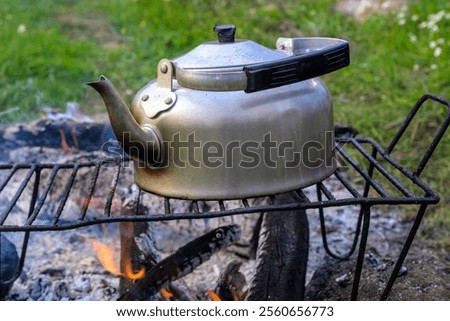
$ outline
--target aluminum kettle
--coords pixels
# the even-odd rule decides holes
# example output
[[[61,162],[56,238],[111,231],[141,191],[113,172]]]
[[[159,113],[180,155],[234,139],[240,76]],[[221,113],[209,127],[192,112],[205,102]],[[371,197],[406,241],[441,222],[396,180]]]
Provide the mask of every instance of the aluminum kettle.
[[[245,198],[278,193],[310,185],[325,179],[335,171],[332,103],[328,90],[318,77],[349,65],[349,47],[346,41],[333,38],[278,38],[275,49],[270,49],[249,40],[236,40],[234,25],[222,25],[213,27],[218,34],[218,40],[204,43],[182,56],[174,59],[162,59],[157,66],[157,79],[151,81],[138,91],[129,108],[111,82],[104,76],[89,85],[99,92],[105,103],[114,132],[123,149],[134,159],[135,181],[142,189],[164,196],[186,199],[224,199]]]

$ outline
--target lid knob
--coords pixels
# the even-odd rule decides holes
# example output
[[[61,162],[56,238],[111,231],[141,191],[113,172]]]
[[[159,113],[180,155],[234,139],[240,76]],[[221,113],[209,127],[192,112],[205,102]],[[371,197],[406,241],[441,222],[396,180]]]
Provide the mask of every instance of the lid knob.
[[[220,43],[227,43],[234,42],[235,38],[234,39],[236,29],[235,25],[215,25],[213,29],[214,31],[218,33],[218,39]]]

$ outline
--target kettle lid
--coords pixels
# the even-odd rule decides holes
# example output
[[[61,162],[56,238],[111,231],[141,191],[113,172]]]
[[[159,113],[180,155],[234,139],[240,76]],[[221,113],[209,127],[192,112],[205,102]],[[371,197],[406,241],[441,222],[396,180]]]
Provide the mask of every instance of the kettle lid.
[[[349,56],[348,43],[344,40],[328,38],[279,38],[277,42],[277,49],[270,49],[250,40],[235,40],[234,35],[236,29],[234,25],[216,25],[214,29],[218,34],[218,41],[205,42],[184,55],[172,60],[175,70],[175,77],[181,86],[193,89],[212,91],[220,91],[243,90],[250,92],[276,87],[311,78],[345,67],[349,64]]]
[[[244,66],[259,63],[273,61],[285,58],[290,54],[280,51],[272,50],[250,40],[235,40],[234,35],[236,29],[234,25],[223,25],[213,27],[218,34],[218,40],[204,43],[196,47],[184,55],[172,60],[175,67],[175,72],[178,83],[185,87],[201,90],[226,91],[231,90],[241,90],[245,87],[246,81],[245,73],[243,73]]]
[[[231,26],[233,31],[230,37],[224,39],[220,31],[218,33],[218,41],[212,41],[204,43],[198,46],[184,55],[171,61],[179,68],[186,69],[220,69],[241,68],[246,65],[270,61],[284,58],[290,55],[285,52],[273,50],[249,40],[235,40],[234,35],[235,27]],[[225,26],[216,26],[214,30],[220,28]]]

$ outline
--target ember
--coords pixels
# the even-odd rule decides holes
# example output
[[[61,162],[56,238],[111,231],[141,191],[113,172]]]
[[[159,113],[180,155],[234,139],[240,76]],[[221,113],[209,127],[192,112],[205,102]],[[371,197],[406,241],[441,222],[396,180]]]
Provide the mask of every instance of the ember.
[[[208,293],[212,301],[222,301],[218,295],[213,291],[211,290],[209,290]]]
[[[174,296],[165,286],[160,292],[163,298],[167,300],[170,300],[174,298]]]

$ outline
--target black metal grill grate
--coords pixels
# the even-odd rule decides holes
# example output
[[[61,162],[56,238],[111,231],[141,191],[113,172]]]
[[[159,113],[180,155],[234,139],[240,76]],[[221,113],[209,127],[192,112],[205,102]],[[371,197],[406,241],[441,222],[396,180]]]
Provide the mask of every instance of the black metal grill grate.
[[[146,193],[139,189],[134,196],[136,201],[131,214],[112,213],[113,200],[117,195],[117,187],[125,168],[131,165],[128,161],[102,159],[91,163],[77,164],[24,164],[0,165],[0,170],[5,173],[0,188],[1,192],[5,191],[12,181],[20,181],[9,203],[4,208],[0,215],[0,231],[37,231],[70,229],[93,224],[123,221],[149,221],[206,218],[231,215],[295,209],[306,209],[354,205],[362,205],[366,206],[394,204],[433,204],[439,202],[439,196],[415,175],[396,162],[375,141],[365,138],[350,138],[336,140],[336,151],[346,165],[343,170],[338,170],[328,179],[315,185],[317,189],[326,198],[310,200],[301,189],[292,191],[301,201],[283,204],[275,204],[271,201],[274,196],[267,196],[266,205],[253,205],[252,199],[243,199],[233,202],[232,208],[226,205],[231,201],[216,200],[216,210],[201,211],[198,204],[199,200],[188,201],[187,211],[179,212],[173,210],[172,203],[180,200],[163,198],[164,207],[159,212],[149,213],[139,213],[138,206]],[[35,186],[37,198],[29,200],[32,210],[29,216],[15,224],[9,223],[11,217],[15,215],[13,209],[22,198],[29,199],[28,192],[31,186]],[[73,190],[81,188],[74,183],[82,176],[86,184],[80,196],[76,216],[72,212],[69,219],[65,213],[66,203]],[[97,190],[106,186],[110,186],[102,210],[89,211],[93,205],[91,204]],[[344,197],[336,195],[328,186],[327,182],[332,180],[340,185],[332,190],[344,190],[348,192]],[[52,192],[55,196],[56,208],[42,210]],[[366,184],[376,191],[375,195],[366,196],[360,188]],[[372,178],[374,169],[383,175],[379,179]],[[369,165],[363,167],[356,159],[364,158]],[[411,191],[405,182],[414,185],[418,191]],[[375,151],[385,162],[378,161],[373,155]],[[350,155],[349,149],[358,153],[354,156]],[[354,171],[353,175],[346,175],[349,170]],[[107,169],[107,173],[102,173],[102,169]],[[45,180],[40,176],[45,172]],[[359,182],[356,186],[354,181]],[[394,168],[395,172],[389,168]],[[389,187],[392,191],[387,191]]]
[[[26,232],[22,252],[22,266],[25,254],[29,232],[71,229],[94,224],[124,221],[152,221],[209,218],[242,214],[299,209],[318,209],[321,222],[323,243],[328,254],[339,259],[347,259],[354,253],[359,238],[360,242],[353,286],[352,299],[356,299],[364,257],[370,222],[370,208],[375,205],[390,205],[413,204],[419,207],[416,218],[381,298],[386,299],[410,247],[428,205],[439,203],[439,195],[423,182],[419,177],[450,123],[450,102],[434,95],[426,94],[417,102],[387,149],[383,149],[377,142],[369,138],[344,138],[336,139],[336,151],[342,166],[328,179],[315,185],[316,198],[308,197],[304,189],[290,191],[296,195],[291,203],[275,204],[276,195],[263,196],[264,201],[255,202],[255,198],[230,201],[217,200],[210,210],[203,210],[199,205],[200,200],[183,201],[190,203],[181,210],[176,205],[180,200],[156,196],[162,205],[159,210],[151,213],[140,212],[140,205],[148,194],[138,188],[131,196],[134,200],[132,210],[125,213],[114,209],[114,199],[118,197],[118,189],[123,187],[126,169],[130,167],[130,160],[112,159],[103,159],[87,163],[55,164],[0,164],[0,196],[14,186],[9,202],[1,207],[0,220],[0,232]],[[402,166],[390,155],[420,108],[429,99],[447,107],[448,113],[415,170],[411,171]],[[336,255],[328,247],[323,208],[339,206],[360,205],[360,212],[353,244],[348,253],[343,256]],[[78,194],[77,211],[68,213],[66,204],[76,191]],[[94,202],[97,189],[107,188],[107,197],[103,196],[101,208]],[[24,201],[29,207],[28,213],[19,216],[17,206]],[[48,207],[49,198],[52,198],[53,207]],[[330,184],[338,185],[337,188],[329,188]],[[345,194],[334,192],[343,189]]]

